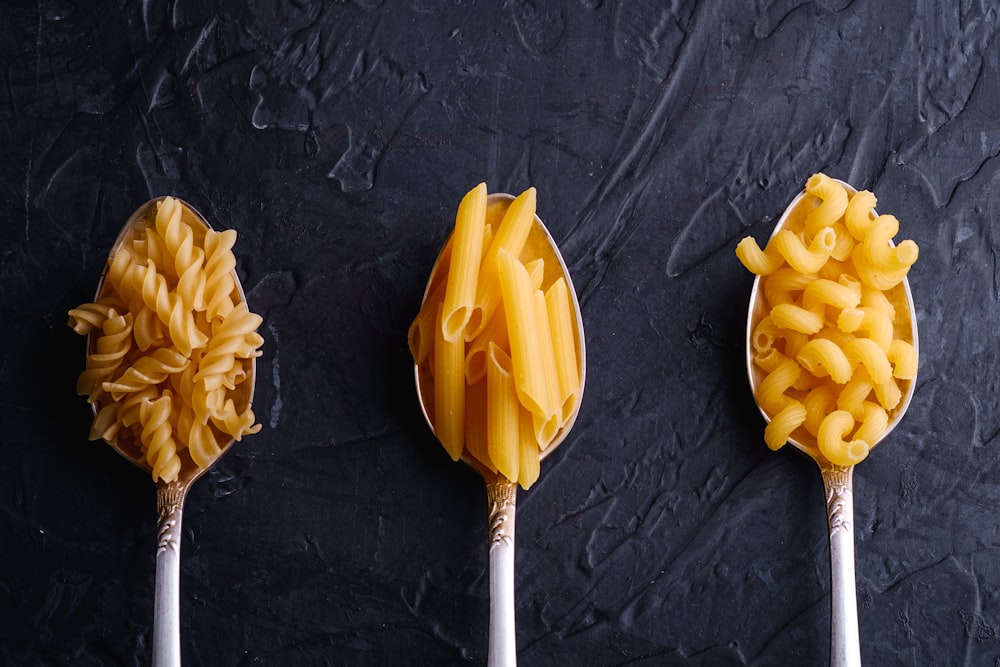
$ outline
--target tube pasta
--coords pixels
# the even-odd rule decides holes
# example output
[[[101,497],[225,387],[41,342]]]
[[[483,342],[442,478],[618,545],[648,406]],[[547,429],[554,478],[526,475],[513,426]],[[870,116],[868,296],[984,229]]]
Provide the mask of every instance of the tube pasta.
[[[812,235],[816,234],[823,229],[832,226],[844,216],[848,203],[848,197],[846,192],[841,186],[824,174],[818,173],[812,175],[805,184],[805,191],[820,198],[820,205],[806,216],[804,224],[806,233]]]
[[[531,187],[515,198],[506,211],[488,250],[484,253],[478,274],[475,299],[467,329],[465,333],[466,340],[472,340],[478,335],[497,309],[500,302],[500,294],[491,287],[498,280],[497,265],[499,251],[502,249],[514,256],[518,256],[526,241],[535,216],[537,196],[535,188]]]
[[[538,256],[538,239],[532,239],[537,195],[532,187],[510,202],[488,203],[484,225],[496,225],[492,238],[488,230],[476,262],[476,298],[462,336],[446,342],[443,328],[445,285],[450,283],[454,262],[444,260],[447,253],[453,258],[464,252],[457,229],[443,251],[423,303],[407,332],[408,345],[418,369],[422,390],[430,391],[432,383],[434,396],[432,422],[435,433],[453,458],[465,457],[527,489],[536,480],[542,451],[561,433],[577,409],[582,388],[580,343],[575,326],[575,306],[568,283],[558,270],[546,272],[545,261]],[[450,432],[459,430],[453,412],[462,405],[462,443]],[[453,367],[461,353],[461,382],[454,382]]]
[[[867,442],[861,439],[845,440],[845,436],[854,428],[855,421],[850,413],[842,410],[836,410],[825,417],[821,425],[817,436],[817,440],[820,452],[832,463],[845,466],[857,464],[867,456],[870,448]]]
[[[540,326],[527,270],[518,260],[502,249],[498,256],[498,275],[508,327],[513,368],[519,397],[531,413],[547,419],[555,413],[551,403],[551,396],[548,388]]]
[[[441,324],[445,339],[452,342],[464,337],[465,329],[470,319],[475,299],[485,223],[487,190],[485,183],[481,183],[466,194],[460,204],[456,218],[453,246],[447,280]]]
[[[521,427],[519,423],[520,410],[513,371],[511,358],[494,344],[489,347],[487,366],[487,441],[492,460],[499,472],[513,482],[517,482],[519,470],[520,434]]]
[[[464,350],[464,341],[460,338],[449,340],[445,334],[443,326],[436,326],[435,331],[436,335],[434,361],[434,393],[435,427],[438,438],[452,459],[456,461],[460,458],[464,445],[465,417]],[[444,307],[440,306],[437,321],[441,322],[444,316]]]
[[[233,250],[236,231],[214,232],[193,219],[180,201],[168,196],[157,203],[150,225],[121,243],[109,262],[98,301],[69,310],[69,325],[79,334],[94,334],[85,369],[79,377],[77,391],[95,405],[95,416],[89,435],[91,440],[102,439],[135,452],[149,465],[154,481],[175,481],[183,468],[207,468],[222,452],[220,444],[261,430],[249,405],[239,410],[232,394],[248,379],[247,366],[258,354],[264,339],[255,331],[263,320],[248,310],[236,283]]]
[[[748,340],[753,366],[760,374],[755,390],[758,402],[768,419],[764,442],[774,450],[793,437],[804,446],[814,448],[831,462],[846,465],[860,461],[880,439],[917,374],[918,356],[910,323],[896,316],[906,298],[900,285],[920,252],[916,244],[908,240],[892,244],[900,226],[895,216],[874,214],[876,198],[870,191],[860,191],[853,194],[823,174],[814,174],[806,183],[805,205],[792,210],[786,226],[774,235],[763,249],[750,237],[740,240],[735,253],[747,269],[758,275],[766,307],[753,315]]]

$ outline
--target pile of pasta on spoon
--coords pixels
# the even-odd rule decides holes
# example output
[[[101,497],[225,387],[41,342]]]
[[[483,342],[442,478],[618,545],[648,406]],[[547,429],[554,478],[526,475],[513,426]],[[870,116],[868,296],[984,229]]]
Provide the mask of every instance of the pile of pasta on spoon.
[[[904,398],[901,386],[915,379],[918,363],[915,337],[905,304],[904,279],[918,256],[918,247],[911,239],[893,244],[900,225],[893,215],[874,215],[875,196],[866,190],[851,194],[841,184],[821,173],[809,177],[804,190],[813,203],[806,215],[787,220],[762,249],[752,237],[742,239],[735,252],[746,268],[758,275],[767,309],[751,323],[750,345],[754,363],[765,375],[756,389],[758,402],[769,418],[764,441],[775,450],[791,439],[815,449],[831,463],[848,466],[863,460],[888,427],[890,416]]]
[[[208,468],[221,453],[220,444],[261,430],[249,405],[240,411],[234,398],[248,378],[249,360],[259,356],[263,338],[256,332],[263,318],[249,311],[234,273],[236,262],[232,249],[236,240],[236,230],[214,231],[194,218],[179,200],[168,196],[158,202],[154,221],[133,235],[128,229],[109,261],[96,301],[69,311],[69,324],[79,335],[93,334],[85,370],[79,377],[76,390],[96,406],[90,440],[104,439],[122,451],[133,451],[151,467],[154,481],[175,482],[183,467]]]
[[[550,240],[532,243],[540,225],[536,221],[536,190],[529,188],[511,201],[488,198],[486,184],[480,184],[465,195],[458,208],[454,232],[443,250],[429,282],[422,307],[409,329],[408,341],[414,361],[434,382],[428,415],[440,442],[454,461],[466,457],[479,466],[527,489],[538,479],[540,456],[572,422],[582,389],[581,352],[571,291]]]

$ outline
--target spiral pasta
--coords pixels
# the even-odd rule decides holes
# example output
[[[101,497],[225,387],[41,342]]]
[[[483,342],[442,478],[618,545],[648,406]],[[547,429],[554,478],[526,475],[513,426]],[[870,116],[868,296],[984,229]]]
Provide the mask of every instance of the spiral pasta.
[[[753,314],[748,333],[748,347],[761,379],[754,385],[757,399],[769,422],[764,435],[766,444],[775,450],[791,438],[833,463],[848,466],[862,460],[887,430],[891,417],[915,379],[918,363],[916,334],[908,320],[897,318],[907,297],[901,284],[918,256],[918,246],[910,240],[892,244],[900,224],[894,216],[874,214],[875,196],[867,191],[852,192],[822,173],[809,177],[801,203],[792,209],[788,222],[762,249],[752,237],[742,239],[736,249],[737,258],[757,276],[765,307]]]
[[[249,371],[264,339],[256,332],[263,318],[249,311],[235,277],[235,231],[217,232],[206,228],[176,199],[168,196],[156,203],[150,224],[120,244],[109,260],[98,300],[69,310],[69,326],[82,335],[92,335],[86,367],[78,379],[77,391],[95,405],[95,416],[89,436],[91,440],[103,439],[148,465],[154,481],[175,482],[183,469],[207,468],[222,452],[222,444],[261,430],[250,407]]]

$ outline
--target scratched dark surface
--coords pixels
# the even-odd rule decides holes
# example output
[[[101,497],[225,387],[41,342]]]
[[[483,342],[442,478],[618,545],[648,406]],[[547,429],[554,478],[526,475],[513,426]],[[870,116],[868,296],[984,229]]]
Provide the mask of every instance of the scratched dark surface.
[[[90,408],[74,391],[85,342],[66,327],[66,310],[91,297],[110,246],[128,215],[150,196],[175,193],[198,207],[218,227],[238,230],[238,268],[252,308],[265,317],[255,407],[264,430],[236,446],[192,491],[185,506],[181,571],[182,650],[187,665],[469,665],[486,663],[488,599],[485,490],[473,472],[446,458],[418,411],[404,336],[461,194],[484,179],[492,192],[538,187],[540,212],[564,252],[580,296],[589,347],[588,382],[577,426],[517,505],[517,639],[520,665],[819,665],[828,661],[829,571],[823,492],[815,465],[791,451],[769,452],[746,384],[741,348],[751,277],[734,258],[735,243],[747,233],[766,239],[777,216],[810,174],[820,170],[872,191],[922,249],[910,279],[918,310],[922,355],[915,398],[903,423],[855,472],[857,586],[863,659],[873,665],[1000,665],[1000,351],[996,222],[1000,209],[1000,16],[992,2],[817,1],[540,2],[195,0],[79,3],[42,0],[0,3],[0,665],[145,665],[151,650],[155,528],[154,486],[103,444],[87,442]]]

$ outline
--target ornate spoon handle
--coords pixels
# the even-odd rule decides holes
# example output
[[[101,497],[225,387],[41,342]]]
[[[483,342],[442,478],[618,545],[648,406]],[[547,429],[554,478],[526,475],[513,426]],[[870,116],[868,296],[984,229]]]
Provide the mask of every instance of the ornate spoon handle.
[[[166,484],[157,484],[158,534],[155,575],[152,661],[153,667],[181,667],[179,606],[180,578],[180,546],[182,522],[182,510],[187,488],[176,483]]]
[[[489,560],[490,608],[488,667],[514,667],[516,663],[516,640],[514,610],[514,552],[516,485],[505,479],[487,481],[487,498],[489,506]]]
[[[861,667],[857,602],[856,598],[853,529],[853,491],[852,486],[853,466],[840,466],[823,463],[820,467],[825,490],[829,531],[831,567],[831,667]]]

